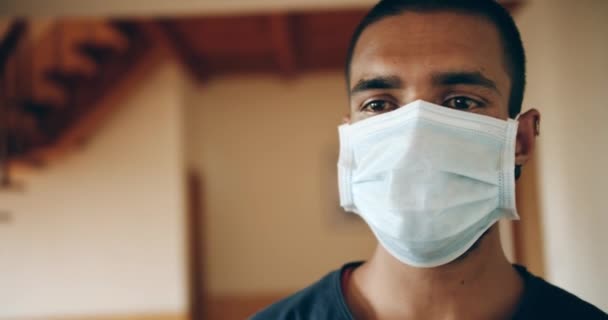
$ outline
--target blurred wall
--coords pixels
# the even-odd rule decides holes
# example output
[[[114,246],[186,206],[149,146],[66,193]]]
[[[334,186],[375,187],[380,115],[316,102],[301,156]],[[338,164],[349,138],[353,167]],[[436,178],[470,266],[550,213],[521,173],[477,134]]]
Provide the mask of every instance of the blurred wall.
[[[205,250],[207,287],[212,295],[287,293],[304,287],[346,262],[366,258],[375,246],[375,240],[363,222],[343,213],[338,204],[337,182],[335,172],[338,152],[337,129],[348,109],[345,86],[341,72],[304,75],[290,80],[269,76],[246,76],[215,79],[192,88],[186,99],[187,155],[189,164],[201,174],[204,187]]]
[[[608,311],[608,254],[608,213],[605,205],[608,156],[608,105],[606,97],[608,86],[608,0],[534,0],[524,7],[517,17],[525,43],[529,60],[529,84],[525,102],[526,106],[538,108],[542,113],[542,119],[538,163],[544,238],[546,275],[553,282]]]
[[[0,207],[13,213],[12,224],[0,224],[0,319],[32,319],[39,316],[43,319],[76,315],[109,315],[158,313],[171,314],[185,314],[187,301],[185,260],[183,159],[181,113],[183,79],[179,68],[173,63],[158,68],[124,100],[118,110],[86,147],[73,152],[25,178],[25,192],[0,192]]]

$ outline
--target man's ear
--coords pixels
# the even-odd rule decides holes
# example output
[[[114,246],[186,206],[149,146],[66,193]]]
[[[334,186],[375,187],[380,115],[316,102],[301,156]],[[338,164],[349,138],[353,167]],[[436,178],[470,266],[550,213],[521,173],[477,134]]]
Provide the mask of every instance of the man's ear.
[[[540,133],[540,114],[538,110],[534,109],[530,109],[519,116],[518,121],[519,122],[516,143],[515,164],[521,166],[525,164],[531,157],[534,151],[536,138]]]
[[[347,114],[343,116],[342,120],[342,124],[349,124],[351,123],[350,114]]]

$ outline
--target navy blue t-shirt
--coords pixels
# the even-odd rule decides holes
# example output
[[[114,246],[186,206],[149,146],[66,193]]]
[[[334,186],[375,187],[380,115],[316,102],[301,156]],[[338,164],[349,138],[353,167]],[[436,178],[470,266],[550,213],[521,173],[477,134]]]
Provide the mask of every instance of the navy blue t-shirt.
[[[355,320],[345,301],[341,283],[342,274],[345,270],[359,266],[362,262],[348,263],[340,269],[330,273],[314,284],[282,300],[277,302],[253,316],[250,320]],[[573,319],[608,320],[608,315],[592,305],[530,273],[523,266],[513,265],[524,280],[524,291],[523,296],[513,318],[514,320],[535,319]]]

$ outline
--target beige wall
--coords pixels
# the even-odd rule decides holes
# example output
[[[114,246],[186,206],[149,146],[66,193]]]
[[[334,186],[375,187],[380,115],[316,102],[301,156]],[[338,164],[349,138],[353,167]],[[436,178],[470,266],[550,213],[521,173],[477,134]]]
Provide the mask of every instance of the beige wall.
[[[608,237],[608,216],[605,205],[608,156],[608,107],[606,96],[608,85],[608,0],[536,0],[529,3],[517,18],[526,45],[529,61],[529,85],[525,104],[539,109],[543,114],[539,150],[540,191],[544,234],[546,274],[549,280],[596,304],[601,308],[608,311]]]
[[[287,292],[304,287],[346,262],[366,258],[371,252],[375,243],[373,237],[362,222],[344,214],[338,207],[337,183],[335,173],[338,149],[337,127],[347,110],[345,88],[341,72],[308,75],[289,81],[270,76],[233,77],[214,80],[193,88],[187,98],[187,135],[189,164],[201,173],[204,182],[206,249],[208,287],[212,294],[234,294]]]
[[[101,315],[167,313],[178,314],[186,312],[186,284],[184,238],[184,200],[181,111],[182,77],[176,64],[166,64],[152,74],[145,83],[140,83],[115,114],[87,146],[51,164],[45,169],[24,177],[25,192],[0,192],[0,208],[12,212],[12,224],[0,224],[0,319],[31,319],[37,316],[46,319],[74,315]]]

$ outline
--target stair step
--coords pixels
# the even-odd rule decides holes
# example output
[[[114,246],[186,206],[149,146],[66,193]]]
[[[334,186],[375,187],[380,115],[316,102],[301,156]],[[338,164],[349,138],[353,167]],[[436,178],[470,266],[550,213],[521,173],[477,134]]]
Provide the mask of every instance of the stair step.
[[[96,64],[101,65],[103,64],[113,57],[119,53],[116,48],[112,46],[89,41],[78,44],[78,50],[83,54],[91,58]]]
[[[105,46],[111,46],[117,51],[121,53],[127,51],[129,47],[130,42],[128,37],[122,32],[107,20],[103,20],[95,22],[95,35],[92,40],[99,44],[103,44]]]
[[[47,137],[38,125],[39,122],[34,115],[16,110],[12,110],[11,113],[14,114],[10,117],[12,120],[8,127],[8,135],[9,139],[8,141],[9,153],[13,154],[23,154],[29,149],[36,146],[41,145],[47,142]]]
[[[71,71],[59,69],[52,69],[45,72],[46,79],[50,81],[56,85],[63,88],[68,92],[73,91],[77,87],[82,85],[92,79],[91,76],[78,71]]]
[[[9,152],[13,155],[17,154],[21,155],[25,153],[33,148],[44,145],[49,141],[46,136],[37,130],[15,130],[10,133],[8,142]]]
[[[33,115],[39,121],[43,121],[54,111],[59,110],[58,106],[56,106],[49,102],[45,102],[35,101],[31,99],[26,99],[20,103],[21,109],[26,113]]]
[[[45,77],[45,75],[41,70],[40,73],[36,75],[32,94],[31,99],[35,101],[42,101],[48,104],[53,106],[57,109],[61,109],[66,107],[69,97],[67,93],[64,88],[60,87],[49,81]]]
[[[110,23],[110,24],[128,38],[131,39],[136,38],[140,33],[140,31],[136,23],[126,21],[122,20],[115,20]]]

